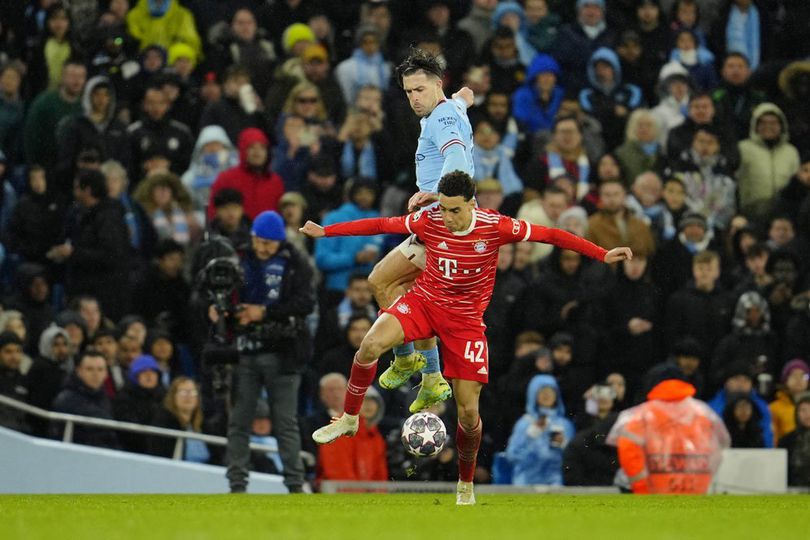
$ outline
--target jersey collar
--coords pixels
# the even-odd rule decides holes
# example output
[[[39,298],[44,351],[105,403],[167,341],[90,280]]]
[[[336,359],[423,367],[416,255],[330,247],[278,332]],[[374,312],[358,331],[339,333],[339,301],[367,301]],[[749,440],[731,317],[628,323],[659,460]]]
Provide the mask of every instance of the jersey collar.
[[[472,211],[472,217],[471,222],[469,226],[466,230],[453,232],[452,234],[456,236],[465,236],[470,234],[474,229],[476,225],[476,218],[477,212],[474,208]]]

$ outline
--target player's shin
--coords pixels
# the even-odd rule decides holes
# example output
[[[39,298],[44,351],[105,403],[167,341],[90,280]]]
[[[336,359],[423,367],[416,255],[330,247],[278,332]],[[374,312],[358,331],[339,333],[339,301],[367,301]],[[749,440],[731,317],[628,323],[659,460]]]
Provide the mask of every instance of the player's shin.
[[[421,371],[422,375],[435,374],[439,374],[440,370],[439,351],[437,346],[435,346],[430,349],[416,351],[425,357],[426,362],[425,366]]]
[[[368,364],[361,364],[355,355],[345,396],[344,410],[346,414],[355,415],[359,413],[363,400],[368,388],[371,384],[376,376],[377,364],[377,359]]]
[[[482,437],[482,423],[479,416],[474,427],[468,429],[459,422],[457,426],[456,441],[458,457],[459,479],[462,482],[471,482],[473,481],[476,464],[476,460]]]
[[[408,369],[411,367],[414,360],[413,356],[416,351],[412,342],[408,342],[394,347],[393,352],[395,360],[398,364],[402,364],[400,367]]]

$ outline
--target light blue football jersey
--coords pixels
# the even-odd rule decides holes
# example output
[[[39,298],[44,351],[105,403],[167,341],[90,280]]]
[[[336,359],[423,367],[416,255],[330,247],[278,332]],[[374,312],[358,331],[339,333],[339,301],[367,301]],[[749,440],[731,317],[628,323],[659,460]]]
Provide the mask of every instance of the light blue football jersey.
[[[461,145],[464,149],[468,170],[463,171],[474,176],[473,153],[473,131],[467,115],[466,106],[458,101],[451,99],[442,102],[432,111],[430,115],[420,120],[421,130],[415,156],[415,165],[418,190],[425,192],[436,192],[445,162],[445,152],[453,145]]]

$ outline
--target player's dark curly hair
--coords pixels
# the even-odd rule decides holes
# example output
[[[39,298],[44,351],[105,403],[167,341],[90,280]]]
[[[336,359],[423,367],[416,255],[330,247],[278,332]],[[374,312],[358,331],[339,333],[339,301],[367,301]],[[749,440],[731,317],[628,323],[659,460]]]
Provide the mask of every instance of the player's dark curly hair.
[[[438,192],[448,197],[462,196],[465,201],[469,201],[475,196],[476,190],[476,185],[470,175],[460,170],[457,170],[446,174],[442,177],[438,185]]]
[[[403,77],[414,74],[421,71],[428,75],[433,75],[441,79],[444,71],[440,62],[435,56],[424,50],[413,47],[411,47],[408,57],[400,64],[396,67],[396,76],[399,86],[403,87]]]

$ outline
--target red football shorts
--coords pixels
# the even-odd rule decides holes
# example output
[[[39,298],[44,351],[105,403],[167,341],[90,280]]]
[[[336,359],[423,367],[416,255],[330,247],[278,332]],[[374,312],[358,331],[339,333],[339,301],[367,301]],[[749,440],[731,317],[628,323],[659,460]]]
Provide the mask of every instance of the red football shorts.
[[[381,310],[397,318],[403,328],[406,343],[435,337],[439,338],[441,357],[444,363],[443,375],[448,378],[476,381],[486,384],[488,380],[488,348],[485,332],[486,327],[481,319],[476,320],[457,316],[451,311],[428,302],[410,292],[399,298],[390,308]]]

